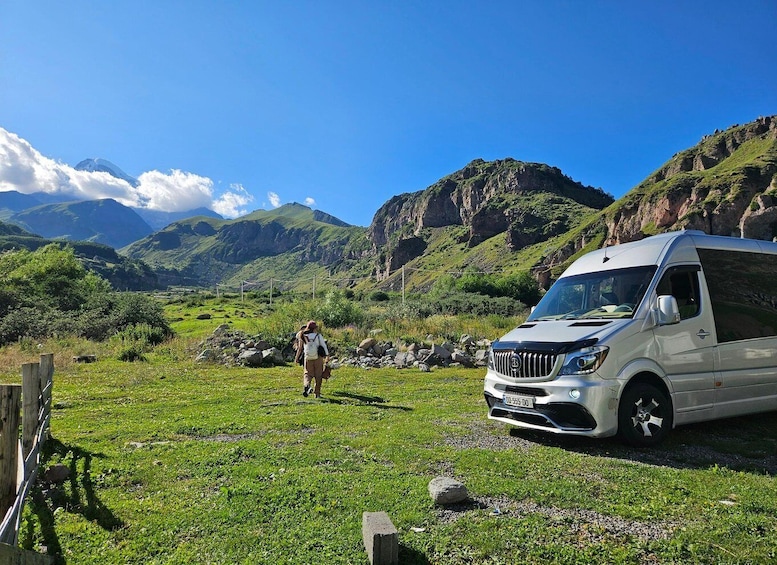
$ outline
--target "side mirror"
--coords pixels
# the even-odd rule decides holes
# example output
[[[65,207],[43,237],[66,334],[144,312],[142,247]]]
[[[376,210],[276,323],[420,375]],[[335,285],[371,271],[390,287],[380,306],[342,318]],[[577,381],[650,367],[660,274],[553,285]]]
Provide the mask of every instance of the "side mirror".
[[[533,313],[536,308],[536,304],[535,306],[531,306],[530,310],[530,314]]]
[[[658,298],[658,325],[661,326],[675,324],[680,322],[680,318],[679,309],[675,297],[670,295],[660,295]]]

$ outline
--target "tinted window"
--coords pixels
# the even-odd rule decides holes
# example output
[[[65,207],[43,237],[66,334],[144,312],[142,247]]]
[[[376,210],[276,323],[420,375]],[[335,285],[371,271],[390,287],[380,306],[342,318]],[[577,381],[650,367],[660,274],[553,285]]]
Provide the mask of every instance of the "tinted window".
[[[771,336],[777,335],[777,255],[702,249],[698,249],[709,291],[716,326],[718,342],[725,342]]]
[[[686,319],[698,315],[700,310],[699,293],[698,267],[674,267],[668,270],[662,277],[657,289],[657,295],[670,295],[674,296],[677,302],[681,319]]]

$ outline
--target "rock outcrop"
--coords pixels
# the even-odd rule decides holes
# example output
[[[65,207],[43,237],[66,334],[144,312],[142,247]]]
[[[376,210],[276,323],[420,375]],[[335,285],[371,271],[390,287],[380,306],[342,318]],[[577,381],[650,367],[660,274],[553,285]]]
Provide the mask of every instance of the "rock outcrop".
[[[679,153],[642,183],[591,221],[581,233],[565,241],[536,268],[537,273],[547,273],[595,241],[599,245],[625,243],[670,230],[685,229],[701,230],[708,234],[771,240],[777,236],[777,116],[759,118],[749,124],[733,126],[725,131],[705,136],[695,147]]]
[[[520,162],[512,158],[490,162],[475,160],[461,170],[445,178],[423,191],[395,196],[378,210],[369,228],[368,235],[377,261],[376,270],[379,278],[384,277],[404,264],[423,254],[427,245],[423,230],[462,225],[466,230],[460,240],[473,247],[498,234],[505,233],[508,250],[516,250],[565,232],[585,217],[611,204],[612,197],[600,190],[573,181],[556,168],[541,164]]]

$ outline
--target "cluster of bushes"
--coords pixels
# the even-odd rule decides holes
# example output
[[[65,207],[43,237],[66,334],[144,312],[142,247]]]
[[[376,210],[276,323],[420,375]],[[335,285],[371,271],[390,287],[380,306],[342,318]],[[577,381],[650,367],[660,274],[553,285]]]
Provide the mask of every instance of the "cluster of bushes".
[[[457,278],[447,276],[440,279],[435,283],[433,291],[437,296],[449,295],[457,292],[483,295],[493,298],[503,297],[519,301],[526,305],[535,305],[541,297],[541,292],[536,281],[529,272],[523,272],[518,274],[504,275],[477,273],[466,273]]]
[[[114,292],[107,281],[96,274],[85,269],[76,257],[72,248],[51,244],[33,251],[22,250],[6,251],[0,255],[0,346],[24,338],[40,338],[65,335],[71,335],[102,341],[136,326],[151,328],[154,335],[169,337],[172,333],[160,305],[150,297],[140,294]]]
[[[526,310],[526,305],[520,301],[506,297],[490,297],[478,294],[460,292],[444,296],[437,296],[430,300],[414,300],[406,303],[405,310],[412,312],[412,316],[422,318],[437,314],[454,316],[467,314],[477,316],[485,316],[494,315],[506,317],[515,316]]]
[[[435,288],[432,292],[424,296],[412,296],[402,304],[393,300],[388,304],[390,297],[385,293],[377,291],[368,296],[371,302],[387,302],[384,315],[388,318],[423,319],[435,315],[447,315],[452,316],[463,315],[509,317],[519,315],[527,310],[527,303],[511,296],[490,296],[486,294],[452,288]],[[327,293],[321,301],[316,304],[311,312],[312,317],[322,322],[330,328],[358,325],[364,322],[371,316],[365,310],[362,302],[355,300],[344,291],[332,290]],[[534,293],[527,291],[519,295],[535,304],[539,299],[539,291],[533,279]]]

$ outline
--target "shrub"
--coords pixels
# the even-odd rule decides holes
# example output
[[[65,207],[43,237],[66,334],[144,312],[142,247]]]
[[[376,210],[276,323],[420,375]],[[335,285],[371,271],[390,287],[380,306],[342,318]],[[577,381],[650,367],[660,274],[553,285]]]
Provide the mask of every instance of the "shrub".
[[[166,332],[161,328],[143,323],[128,326],[116,334],[114,338],[122,343],[118,356],[121,361],[132,361],[145,360],[145,353],[149,351],[153,346],[160,344],[168,337]]]
[[[0,345],[16,341],[22,337],[39,338],[70,335],[97,340],[103,340],[128,327],[144,323],[155,329],[153,339],[158,342],[173,334],[161,307],[153,298],[139,293],[119,293],[112,291],[108,281],[86,270],[75,257],[72,248],[51,244],[34,251],[12,251],[0,254]]]
[[[163,311],[161,305],[152,298],[146,295],[138,293],[123,293],[116,295],[115,307],[112,317],[116,328],[121,329],[140,324],[145,324],[161,330],[168,336],[172,333]]]
[[[0,343],[6,344],[20,340],[21,338],[30,337],[30,338],[41,337],[47,334],[46,321],[44,314],[40,309],[26,306],[9,311],[0,321]]]
[[[118,355],[118,359],[125,362],[144,361],[146,360],[144,348],[140,343],[134,342],[136,343],[131,343],[121,349]]]
[[[461,292],[466,293],[483,295],[493,298],[504,297],[513,299],[528,304],[536,304],[542,295],[538,284],[528,271],[517,274],[500,276],[495,274],[467,273],[456,279],[450,276],[442,277],[434,284],[433,295],[442,298],[448,297]]]
[[[456,316],[463,314],[469,314],[479,316],[497,315],[502,316],[513,316],[517,315],[526,309],[525,305],[519,301],[505,297],[497,297],[493,298],[481,295],[468,293],[458,293],[453,295],[438,299],[426,305],[432,314],[440,314]]]
[[[319,319],[326,325],[330,327],[341,327],[350,324],[357,324],[362,321],[364,317],[364,313],[360,307],[354,302],[347,299],[342,291],[332,290],[327,293],[323,301],[315,310],[315,317]]]
[[[116,335],[124,342],[138,342],[146,346],[153,346],[161,344],[168,337],[165,331],[161,328],[144,323],[132,325],[125,328]]]

